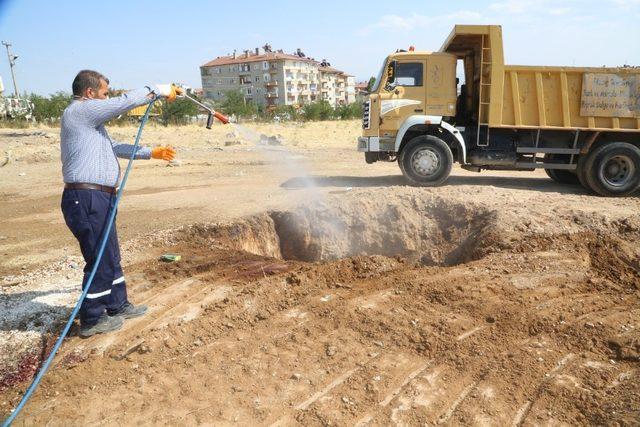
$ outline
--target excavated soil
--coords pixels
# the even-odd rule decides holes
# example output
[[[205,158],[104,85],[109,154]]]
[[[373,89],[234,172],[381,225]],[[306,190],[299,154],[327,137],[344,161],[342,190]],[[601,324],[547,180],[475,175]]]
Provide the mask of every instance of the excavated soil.
[[[120,332],[83,340],[71,336],[19,420],[28,424],[81,425],[229,424],[252,425],[568,425],[583,424],[638,425],[640,414],[640,215],[613,219],[589,213],[570,213],[524,221],[516,211],[437,196],[423,192],[411,192],[379,199],[366,192],[333,202],[309,204],[290,210],[276,210],[224,224],[203,224],[183,227],[161,242],[150,242],[146,258],[126,268],[132,300],[150,305],[148,316],[128,321]],[[28,350],[3,374],[2,415],[15,405],[51,340],[44,339],[37,351]],[[181,262],[166,264],[155,259],[168,250],[182,255]]]

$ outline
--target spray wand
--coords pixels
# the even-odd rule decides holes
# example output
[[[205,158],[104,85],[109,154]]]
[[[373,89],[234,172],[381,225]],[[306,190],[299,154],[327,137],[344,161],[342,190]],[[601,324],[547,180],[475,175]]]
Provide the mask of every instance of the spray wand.
[[[230,122],[229,118],[195,99],[186,94],[187,93],[183,91],[183,92],[180,96],[185,98],[196,104],[208,112],[206,128],[210,130],[214,120],[214,117],[218,119],[221,123],[226,124]]]

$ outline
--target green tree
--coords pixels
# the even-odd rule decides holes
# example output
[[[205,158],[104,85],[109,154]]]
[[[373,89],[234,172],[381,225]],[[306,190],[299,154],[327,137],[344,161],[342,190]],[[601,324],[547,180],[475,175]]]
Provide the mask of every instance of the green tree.
[[[360,118],[362,117],[362,104],[357,102],[352,103],[338,106],[335,111],[335,117],[344,120]]]
[[[327,100],[323,100],[309,104],[306,104],[302,109],[302,114],[305,119],[310,121],[323,120],[328,120],[334,117],[334,110]]]
[[[292,105],[277,105],[272,111],[271,119],[276,116],[283,120],[296,120],[298,117],[298,112],[296,108]]]
[[[372,76],[369,80],[367,84],[367,92],[371,92],[371,90],[376,81],[376,78]]]
[[[220,104],[220,108],[225,114],[230,115],[234,114],[239,117],[250,117],[256,115],[258,112],[258,107],[255,102],[246,100],[244,94],[239,90],[232,90],[225,92],[224,98]]]
[[[72,99],[71,95],[68,93],[60,91],[53,94],[48,97],[44,97],[36,94],[32,94],[28,97],[34,106],[34,112],[33,112],[35,119],[39,122],[43,122],[47,121],[51,122],[55,122],[59,121],[65,108],[69,105]]]
[[[191,118],[196,116],[200,113],[199,107],[188,99],[178,98],[171,103],[164,101],[162,107],[161,120],[165,125],[174,124],[180,125],[189,123]]]

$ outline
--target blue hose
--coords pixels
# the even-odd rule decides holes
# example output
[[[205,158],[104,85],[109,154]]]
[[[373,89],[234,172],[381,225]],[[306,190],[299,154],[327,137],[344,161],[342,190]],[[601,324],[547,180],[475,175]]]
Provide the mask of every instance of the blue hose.
[[[69,330],[90,288],[103,254],[116,214],[118,205],[131,169],[139,143],[143,128],[148,119],[149,113],[156,99],[153,99],[149,104],[142,119],[139,127],[130,159],[118,190],[116,200],[109,214],[108,220],[93,267],[84,289],[65,326],[48,357],[35,377],[18,405],[8,418],[3,422],[2,427],[9,427],[22,410],[25,405],[47,371]]]

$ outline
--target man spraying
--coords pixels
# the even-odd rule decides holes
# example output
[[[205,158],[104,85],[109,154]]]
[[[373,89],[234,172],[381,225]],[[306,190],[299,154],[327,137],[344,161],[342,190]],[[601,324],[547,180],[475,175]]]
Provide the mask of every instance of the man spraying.
[[[85,261],[83,289],[92,268],[103,233],[106,228],[110,210],[115,203],[120,174],[120,167],[117,157],[130,158],[135,146],[112,141],[103,124],[135,107],[147,104],[157,96],[165,97],[170,103],[182,90],[172,85],[160,85],[132,91],[113,98],[108,97],[109,80],[97,71],[83,70],[75,77],[72,86],[74,100],[64,111],[61,122],[61,154],[64,185],[61,206],[66,224],[78,241]],[[141,316],[147,311],[147,306],[131,304],[127,298],[126,283],[120,263],[121,259],[116,227],[114,221],[102,258],[90,287],[79,311],[81,328],[80,335],[84,337],[120,329],[126,319]],[[169,161],[174,158],[175,152],[171,147],[139,148],[134,155],[136,159],[160,159]]]

